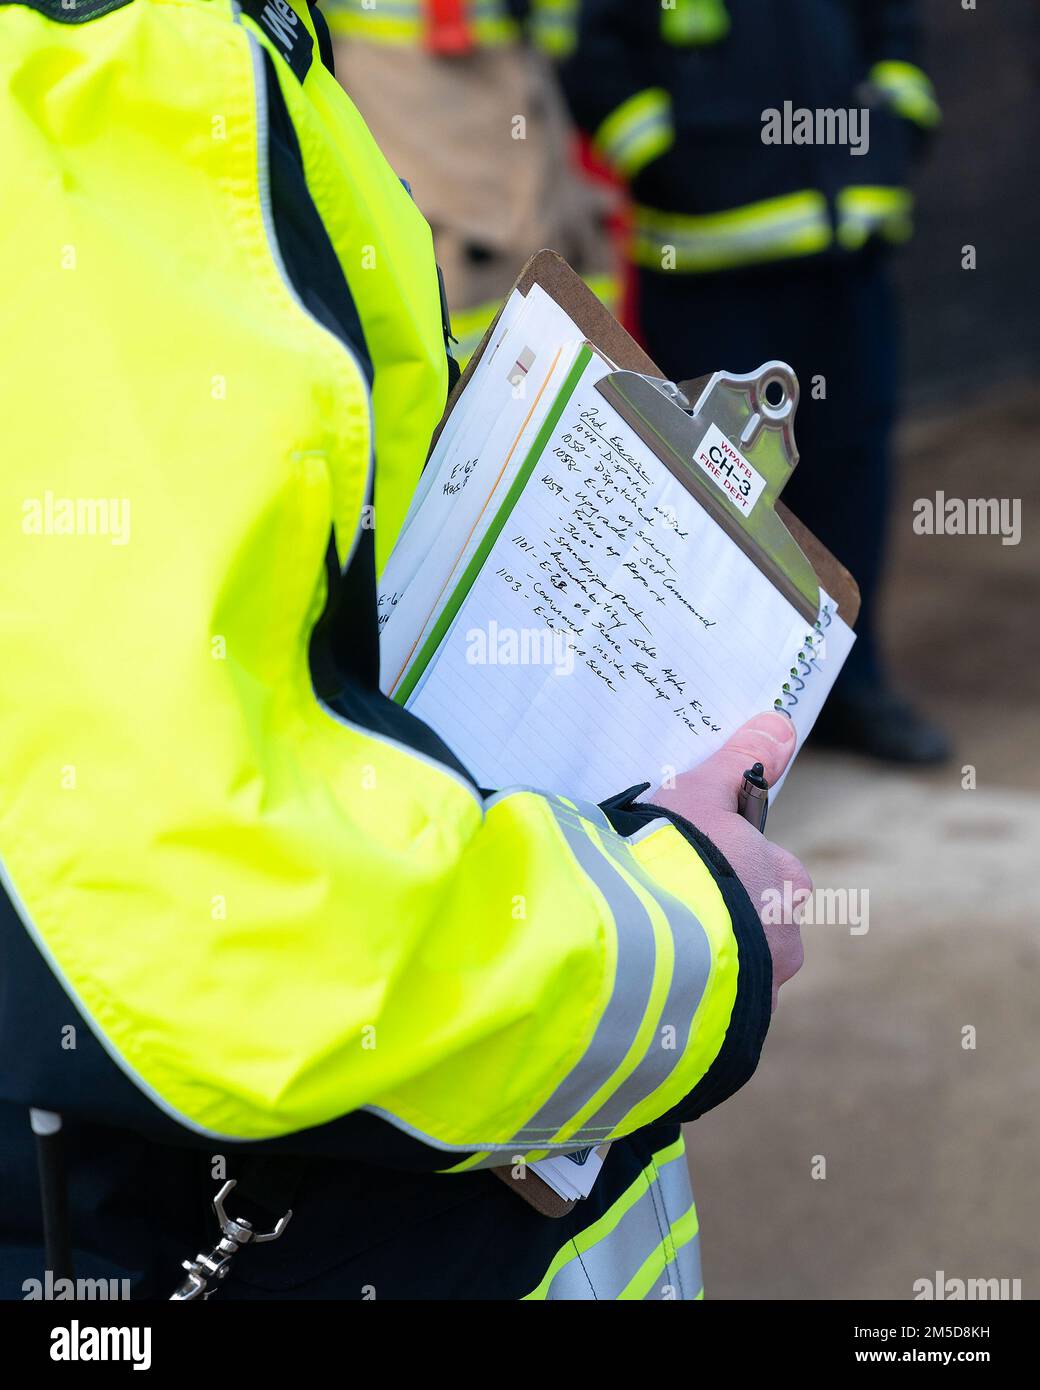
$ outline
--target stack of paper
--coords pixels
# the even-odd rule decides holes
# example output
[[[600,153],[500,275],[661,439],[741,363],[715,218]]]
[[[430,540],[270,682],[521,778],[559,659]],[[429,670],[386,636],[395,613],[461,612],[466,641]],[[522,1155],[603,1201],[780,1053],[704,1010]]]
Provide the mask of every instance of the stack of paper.
[[[597,801],[641,780],[656,785],[707,758],[743,721],[776,704],[788,709],[803,740],[852,644],[853,634],[824,594],[815,626],[809,623],[594,388],[612,366],[590,346],[564,311],[535,285],[526,297],[514,293],[471,379],[445,425],[380,586],[382,688],[436,729],[485,788],[528,785]]]
[[[599,1148],[587,1148],[568,1154],[556,1155],[533,1163],[531,1167],[559,1196],[568,1201],[584,1199],[592,1189],[600,1171],[609,1145],[604,1145]]]

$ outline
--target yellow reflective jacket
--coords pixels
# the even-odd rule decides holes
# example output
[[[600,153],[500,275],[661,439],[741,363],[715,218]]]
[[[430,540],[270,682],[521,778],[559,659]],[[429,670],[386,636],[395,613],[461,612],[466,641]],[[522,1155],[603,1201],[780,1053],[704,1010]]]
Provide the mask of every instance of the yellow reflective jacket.
[[[689,1118],[726,1097],[753,1071],[769,1017],[769,958],[755,913],[729,868],[693,830],[621,797],[604,809],[522,788],[483,793],[432,733],[377,692],[375,561],[391,548],[445,398],[447,364],[429,229],[322,59],[321,20],[286,0],[81,0],[72,20],[57,0],[0,5],[0,148],[4,149],[3,324],[0,618],[0,862],[10,910],[0,910],[0,943],[24,990],[0,991],[0,1102],[49,1106],[121,1123],[134,1103],[207,1144],[265,1141],[401,1167],[461,1170],[638,1133],[662,1117]],[[51,1031],[70,1025],[81,1049],[71,1072]],[[627,1173],[650,1191],[653,1144]],[[527,1286],[550,1288],[548,1255]]]
[[[912,155],[941,118],[932,84],[918,64],[921,26],[916,0],[678,0],[666,6],[633,4],[631,0],[582,0],[573,52],[560,74],[576,120],[588,133],[598,154],[632,190],[631,261],[645,271],[701,275],[822,255],[839,257],[860,252],[868,242],[900,243],[912,233],[913,198],[907,183]]]
[[[508,0],[463,0],[460,31],[454,31],[454,47],[463,54],[469,47],[496,48],[517,43],[526,35],[534,45],[555,59],[568,55],[574,46],[579,0],[529,0],[519,5]],[[330,0],[324,7],[332,33],[338,37],[394,46],[412,46],[430,43],[432,36],[430,0],[380,0],[374,4],[365,0]]]

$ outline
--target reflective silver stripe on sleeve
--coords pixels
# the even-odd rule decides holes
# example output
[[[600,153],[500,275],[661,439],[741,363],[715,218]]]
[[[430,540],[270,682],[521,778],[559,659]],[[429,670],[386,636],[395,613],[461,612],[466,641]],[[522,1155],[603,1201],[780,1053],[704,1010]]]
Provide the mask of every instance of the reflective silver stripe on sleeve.
[[[598,804],[583,800],[576,800],[555,795],[551,800],[576,812],[587,821],[599,828],[613,833],[609,819],[604,811]]]
[[[698,1236],[686,1242],[669,1258],[672,1240],[670,1219],[685,1216],[694,1208],[685,1152],[668,1161],[647,1184],[646,1189],[605,1236],[592,1246],[579,1252],[556,1273],[544,1295],[547,1300],[617,1300],[657,1252],[662,1263],[643,1299],[693,1300],[701,1290]]]
[[[625,867],[662,906],[671,930],[674,947],[674,960],[670,984],[654,1034],[643,1057],[632,1073],[588,1120],[589,1129],[608,1131],[617,1127],[633,1107],[658,1088],[674,1070],[683,1056],[694,1018],[707,986],[712,964],[711,944],[700,921],[690,908],[655,883],[652,876],[635,857],[623,848],[625,842],[603,838],[604,850]],[[664,1047],[660,1029],[670,1025],[676,1032],[671,1047]]]
[[[663,1235],[651,1185],[629,1209],[610,1233],[592,1247],[577,1255],[556,1274],[546,1293],[546,1300],[576,1300],[581,1299],[616,1300],[637,1271],[661,1244]]]
[[[645,1300],[673,1299],[677,1296],[684,1300],[695,1300],[703,1291],[700,1252],[699,1228],[692,1238],[683,1241],[674,1248],[674,1258],[668,1262],[662,1274],[646,1293]],[[664,1220],[674,1240],[682,1238],[675,1229],[693,1211],[694,1201],[686,1156],[684,1152],[661,1167],[658,1172],[657,1194]]]
[[[644,904],[607,855],[598,848],[577,812],[555,797],[545,798],[581,869],[603,894],[614,920],[617,945],[617,961],[612,994],[584,1055],[515,1138],[516,1143],[541,1147],[585,1107],[630,1050],[644,1019],[654,979],[656,948],[653,925]],[[598,1142],[604,1132],[585,1126],[567,1139],[568,1148]]]
[[[644,1301],[693,1301],[699,1298],[703,1292],[700,1252],[700,1231],[677,1249],[675,1261],[668,1264],[664,1275],[655,1281],[644,1297]]]
[[[633,846],[648,838],[663,828],[673,823],[666,817],[661,816],[647,823],[631,834],[625,837],[625,841],[629,846]]]
[[[597,803],[555,796],[541,788],[523,785],[516,785],[499,790],[484,801],[485,811],[498,803],[518,794],[526,793],[576,812],[591,823],[603,829],[610,829],[610,822],[604,811]]]
[[[643,1021],[653,982],[656,954],[652,923],[646,908],[619,870],[625,869],[661,907],[672,935],[674,955],[671,978],[662,1011],[645,1052],[631,1073],[565,1143],[569,1146],[598,1142],[615,1131],[631,1110],[666,1081],[680,1061],[710,975],[712,956],[710,942],[699,919],[683,902],[661,888],[611,828],[600,807],[540,793],[549,806],[584,872],[603,891],[615,920],[618,943],[618,961],[613,995],[586,1054],[543,1106],[514,1138],[517,1144],[543,1145],[583,1108],[626,1054]],[[669,1026],[675,1030],[674,1047],[664,1047],[659,1029]],[[595,815],[605,833],[592,832],[581,822]],[[669,824],[663,819],[643,828],[643,833]]]

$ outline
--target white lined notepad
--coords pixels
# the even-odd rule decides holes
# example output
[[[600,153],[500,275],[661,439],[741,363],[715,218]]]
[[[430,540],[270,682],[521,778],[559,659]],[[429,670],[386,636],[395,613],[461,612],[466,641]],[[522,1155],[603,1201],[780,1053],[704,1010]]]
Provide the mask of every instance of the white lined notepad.
[[[383,636],[383,687],[438,732],[485,788],[522,784],[598,801],[642,780],[658,784],[704,760],[746,720],[778,703],[791,712],[801,740],[807,733],[854,639],[825,594],[813,627],[594,388],[611,366],[579,341],[558,342],[559,332],[523,358],[538,399],[503,407],[508,429],[476,423],[482,445],[475,456],[465,425],[437,445],[427,497],[456,475],[459,459],[475,457],[467,501],[454,515],[441,494],[427,519],[421,504],[409,520],[412,584],[391,608]],[[502,338],[499,363],[525,349],[523,317],[515,313]],[[503,386],[486,372],[466,389],[501,395]]]
[[[483,786],[525,782],[597,801],[641,779],[655,783],[702,760],[745,720],[772,704],[806,637],[806,622],[663,465],[653,458],[593,387],[604,365],[592,358],[439,650],[408,703],[410,708],[449,741]]]

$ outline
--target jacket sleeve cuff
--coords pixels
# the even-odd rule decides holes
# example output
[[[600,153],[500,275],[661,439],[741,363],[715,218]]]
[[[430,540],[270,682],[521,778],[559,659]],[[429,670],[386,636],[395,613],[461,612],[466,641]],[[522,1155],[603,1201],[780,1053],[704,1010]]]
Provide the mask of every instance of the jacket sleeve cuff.
[[[670,95],[662,88],[648,88],[626,99],[600,125],[593,138],[594,149],[622,178],[630,180],[673,145],[675,135],[672,116],[672,105]]]
[[[601,805],[616,833],[629,837],[658,819],[671,823],[694,849],[712,874],[729,914],[738,957],[738,981],[736,995],[722,1044],[709,1068],[694,1087],[664,1118],[684,1122],[692,1121],[729,1098],[747,1082],[756,1070],[770,1021],[772,992],[772,959],[759,916],[737,875],[717,847],[684,817],[668,809],[635,800],[649,788],[649,782],[629,789]]]

